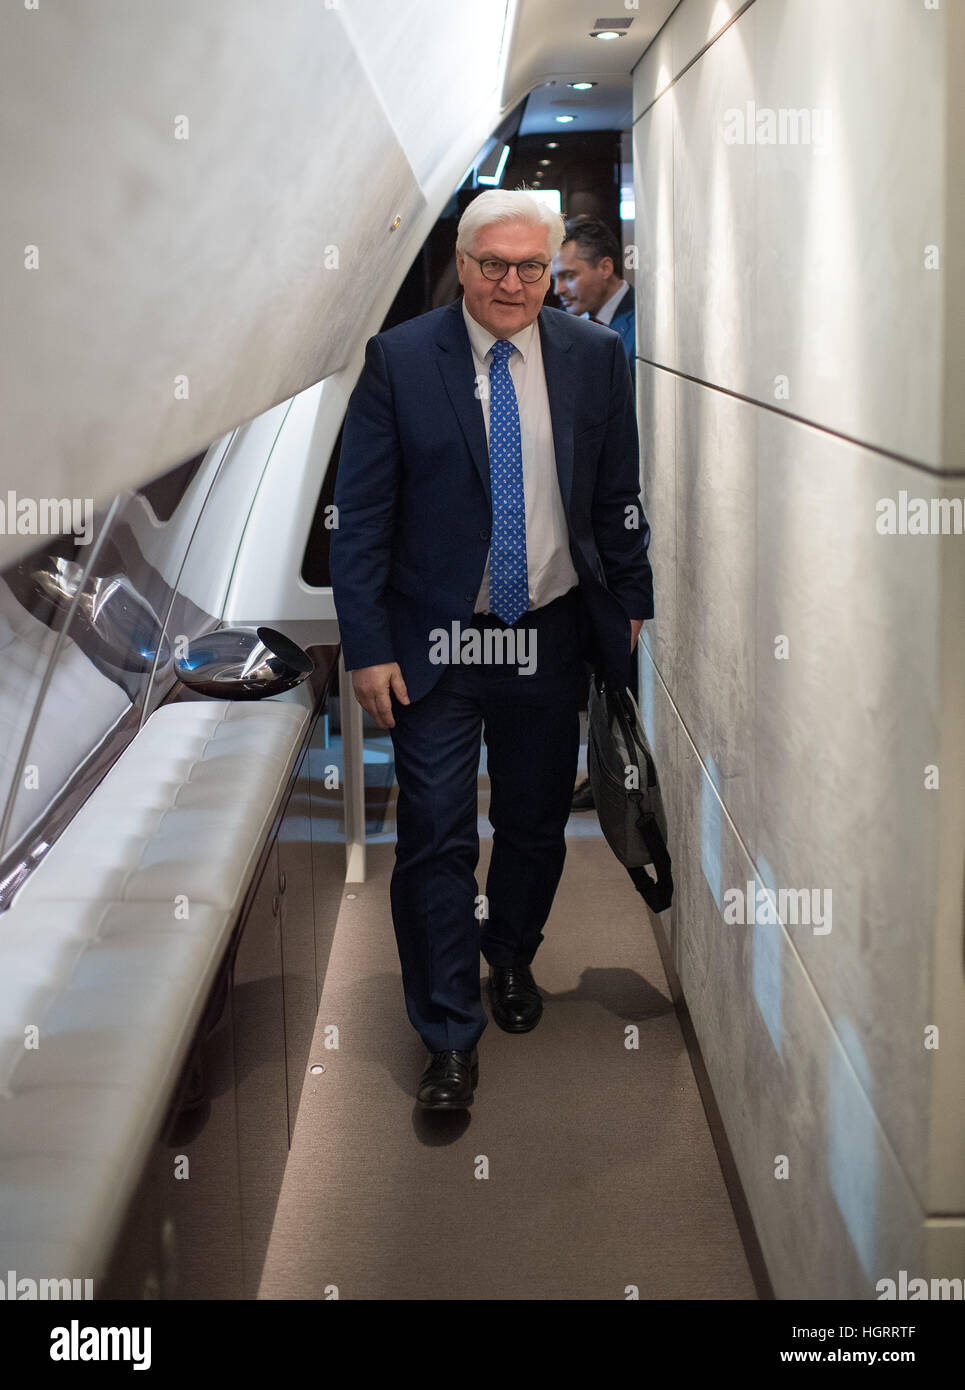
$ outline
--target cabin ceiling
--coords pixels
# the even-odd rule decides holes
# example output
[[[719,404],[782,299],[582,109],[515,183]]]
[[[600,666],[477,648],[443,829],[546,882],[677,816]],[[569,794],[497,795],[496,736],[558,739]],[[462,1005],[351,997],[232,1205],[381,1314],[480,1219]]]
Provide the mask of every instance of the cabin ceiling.
[[[520,132],[521,136],[565,129],[569,132],[628,128],[632,119],[631,71],[674,8],[677,0],[639,0],[639,8],[627,9],[622,0],[519,0],[506,74],[505,89],[508,104],[530,93]],[[603,20],[619,23],[626,37],[606,42],[590,36]],[[598,85],[589,92],[573,92],[566,83],[579,80],[595,81]],[[555,120],[559,114],[574,114],[577,120],[563,127]]]

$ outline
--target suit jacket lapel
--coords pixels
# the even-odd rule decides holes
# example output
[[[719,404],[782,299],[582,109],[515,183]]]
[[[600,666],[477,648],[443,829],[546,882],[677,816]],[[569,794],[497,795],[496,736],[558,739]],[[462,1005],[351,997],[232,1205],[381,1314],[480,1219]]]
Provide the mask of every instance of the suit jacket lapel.
[[[573,440],[574,397],[572,380],[567,379],[565,354],[570,351],[571,343],[559,330],[551,316],[541,311],[538,319],[545,377],[552,422],[557,473],[565,514],[569,514],[574,462]]]
[[[475,392],[475,370],[470,343],[463,318],[461,300],[457,300],[443,318],[436,340],[441,350],[438,355],[438,362],[446,390],[488,498],[491,502],[488,449],[481,403]]]

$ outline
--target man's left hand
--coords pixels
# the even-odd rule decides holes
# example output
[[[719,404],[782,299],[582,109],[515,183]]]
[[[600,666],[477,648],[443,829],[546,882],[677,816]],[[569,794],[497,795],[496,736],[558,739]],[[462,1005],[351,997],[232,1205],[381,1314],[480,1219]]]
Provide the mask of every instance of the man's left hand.
[[[634,620],[630,619],[631,629],[631,653],[634,651],[644,620]]]

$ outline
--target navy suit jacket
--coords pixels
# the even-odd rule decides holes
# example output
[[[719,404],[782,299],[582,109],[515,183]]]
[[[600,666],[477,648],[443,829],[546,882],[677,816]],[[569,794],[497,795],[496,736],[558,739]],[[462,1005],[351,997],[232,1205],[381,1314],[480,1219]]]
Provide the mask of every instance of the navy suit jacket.
[[[412,702],[427,694],[446,668],[430,661],[430,631],[459,622],[461,631],[472,619],[489,549],[492,524],[488,448],[473,359],[459,299],[369,339],[364,367],[347,409],[335,491],[338,524],[331,532],[331,574],[346,669],[398,661]],[[629,669],[630,620],[653,616],[652,574],[647,555],[650,530],[639,500],[639,448],[631,379],[621,341],[610,330],[544,306],[538,318],[559,482],[569,533],[569,548],[589,622],[586,657],[614,682],[625,682]]]
[[[621,337],[632,374],[635,367],[635,303],[633,286],[625,291],[611,320],[609,327]]]

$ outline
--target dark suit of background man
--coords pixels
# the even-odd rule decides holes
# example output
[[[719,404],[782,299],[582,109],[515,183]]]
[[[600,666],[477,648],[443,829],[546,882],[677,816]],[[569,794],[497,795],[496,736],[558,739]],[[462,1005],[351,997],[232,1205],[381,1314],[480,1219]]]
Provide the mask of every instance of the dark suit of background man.
[[[597,325],[542,307],[563,220],[525,193],[494,190],[478,195],[459,220],[455,258],[465,298],[373,337],[347,412],[335,496],[339,525],[332,533],[331,570],[344,656],[357,698],[380,727],[391,728],[398,786],[396,859],[390,896],[408,1016],[431,1055],[419,1085],[418,1101],[428,1108],[463,1108],[471,1104],[478,1075],[477,1042],[488,1022],[480,999],[479,950],[490,965],[488,988],[494,1019],[507,1032],[529,1031],[540,1019],[542,1003],[530,970],[562,871],[567,820],[579,749],[579,711],[587,693],[587,660],[612,680],[625,683],[641,622],[653,614],[648,525],[640,505],[638,441],[631,381],[620,341]],[[536,671],[526,675],[527,658],[515,647],[516,664],[437,664],[440,634],[454,626],[472,640],[536,640]],[[493,848],[486,888],[487,909],[477,917],[477,775],[482,731],[487,742]]]
[[[586,316],[616,332],[622,341],[632,375],[635,367],[635,315],[633,290],[620,275],[621,255],[619,242],[609,227],[599,219],[582,214],[566,221],[564,240],[553,262],[554,289],[568,313]]]

